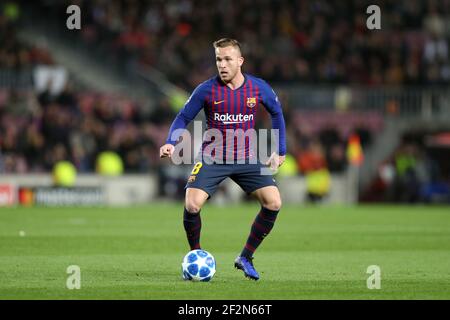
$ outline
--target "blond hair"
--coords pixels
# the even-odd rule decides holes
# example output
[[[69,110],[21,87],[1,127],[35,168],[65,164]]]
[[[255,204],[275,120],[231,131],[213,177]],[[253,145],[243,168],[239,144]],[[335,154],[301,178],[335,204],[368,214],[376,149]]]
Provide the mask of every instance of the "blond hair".
[[[229,38],[223,38],[213,42],[214,49],[215,48],[222,48],[230,46],[235,47],[240,53],[242,52],[241,47],[241,45],[237,40]]]

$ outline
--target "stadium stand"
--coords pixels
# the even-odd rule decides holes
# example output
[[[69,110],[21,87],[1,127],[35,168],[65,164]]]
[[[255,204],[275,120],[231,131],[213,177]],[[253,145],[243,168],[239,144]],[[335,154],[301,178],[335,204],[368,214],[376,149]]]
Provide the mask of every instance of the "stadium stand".
[[[242,0],[231,6],[225,1],[212,9],[207,2],[184,0],[180,2],[168,1],[113,1],[76,1],[83,11],[83,26],[80,32],[72,33],[70,40],[77,38],[76,44],[98,53],[92,57],[130,74],[148,66],[157,69],[172,83],[190,92],[200,82],[216,73],[211,44],[218,34],[236,37],[243,43],[246,60],[244,71],[258,75],[274,85],[282,98],[288,133],[288,152],[295,157],[301,175],[302,160],[312,146],[320,145],[324,165],[333,173],[343,173],[347,168],[346,150],[348,136],[357,132],[365,150],[370,150],[376,138],[385,128],[386,118],[410,113],[416,115],[443,111],[442,94],[450,83],[450,63],[448,49],[450,34],[450,6],[448,1],[385,1],[383,8],[383,30],[371,32],[365,27],[365,1],[285,1],[283,5],[271,0]],[[41,47],[23,42],[16,35],[20,22],[22,1],[11,1],[10,5],[18,4],[16,10],[3,6],[0,17],[0,173],[49,172],[57,161],[70,159],[81,173],[94,172],[96,155],[105,150],[116,151],[124,161],[125,173],[146,172],[160,167],[155,150],[164,140],[167,129],[177,110],[172,108],[169,97],[158,99],[153,110],[146,110],[131,97],[113,92],[97,92],[75,83],[70,75],[63,91],[54,94],[49,88],[39,91],[34,88],[33,70],[38,66],[55,66],[51,48]],[[45,16],[49,27],[55,23],[65,25],[66,4],[58,0],[31,4],[34,16]],[[263,112],[258,119],[261,126],[270,126],[269,117]],[[426,90],[440,90],[438,95],[425,95]],[[423,107],[428,98],[430,107]]]
[[[113,1],[78,1],[85,15],[81,36],[84,42],[102,48],[105,53],[116,56],[117,61],[129,66],[142,64],[157,67],[167,75],[171,81],[190,89],[215,72],[210,62],[212,57],[211,44],[217,34],[226,34],[240,39],[245,46],[246,71],[257,74],[271,82],[296,82],[314,84],[398,85],[450,84],[450,67],[448,59],[448,41],[450,34],[448,1],[383,1],[383,29],[373,33],[366,28],[365,9],[370,1],[293,1],[245,0],[234,3],[222,1],[220,5],[211,7],[208,2],[185,0],[180,2],[170,1]],[[54,11],[64,12],[64,3],[54,1],[51,5]]]

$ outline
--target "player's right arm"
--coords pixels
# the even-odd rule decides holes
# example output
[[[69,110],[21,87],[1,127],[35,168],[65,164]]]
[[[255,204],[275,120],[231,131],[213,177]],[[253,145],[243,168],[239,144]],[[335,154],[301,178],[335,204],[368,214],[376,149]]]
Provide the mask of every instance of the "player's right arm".
[[[160,149],[160,158],[171,157],[173,153],[175,148],[174,145],[170,144],[164,144]]]
[[[166,142],[167,143],[160,148],[160,158],[171,157],[175,149],[175,145],[182,133],[182,130],[177,129],[185,129],[187,126],[196,116],[203,107],[205,98],[207,92],[205,83],[202,83],[195,89],[187,101],[184,106],[179,112],[173,122],[170,128]]]

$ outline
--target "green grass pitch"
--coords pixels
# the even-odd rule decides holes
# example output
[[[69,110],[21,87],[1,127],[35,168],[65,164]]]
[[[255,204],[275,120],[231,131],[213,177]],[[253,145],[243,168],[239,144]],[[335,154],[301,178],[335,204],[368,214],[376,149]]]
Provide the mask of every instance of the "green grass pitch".
[[[181,261],[188,248],[182,224],[182,204],[159,203],[146,207],[109,208],[0,208],[0,299],[264,299],[450,299],[450,207],[403,206],[309,207],[284,206],[280,213],[275,227],[256,252],[254,263],[262,278],[257,282],[245,279],[242,272],[234,269],[233,262],[246,240],[251,223],[259,208],[255,203],[223,207],[208,205],[202,209],[202,247],[215,255],[218,270],[210,283],[195,283],[181,280]],[[67,269],[72,264],[81,268],[81,289],[73,290],[66,289]],[[367,286],[367,267],[375,264],[381,268],[381,288],[369,290]]]

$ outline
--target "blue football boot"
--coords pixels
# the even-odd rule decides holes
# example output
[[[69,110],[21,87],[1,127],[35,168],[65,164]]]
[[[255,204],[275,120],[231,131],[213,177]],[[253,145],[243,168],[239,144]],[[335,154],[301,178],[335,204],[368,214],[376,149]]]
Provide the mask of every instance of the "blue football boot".
[[[242,270],[243,270],[246,277],[255,280],[255,281],[259,279],[259,275],[257,271],[255,269],[252,262],[253,258],[253,257],[248,258],[250,257],[241,256],[239,255],[235,260],[235,268]]]

